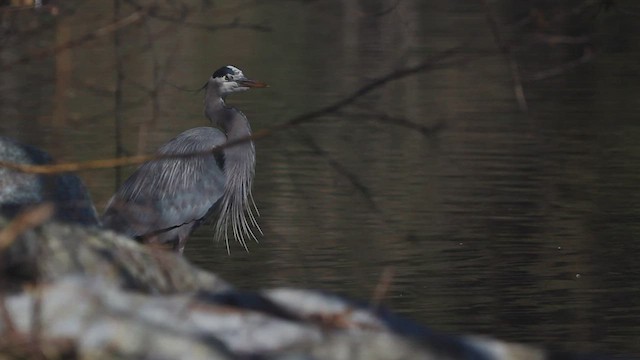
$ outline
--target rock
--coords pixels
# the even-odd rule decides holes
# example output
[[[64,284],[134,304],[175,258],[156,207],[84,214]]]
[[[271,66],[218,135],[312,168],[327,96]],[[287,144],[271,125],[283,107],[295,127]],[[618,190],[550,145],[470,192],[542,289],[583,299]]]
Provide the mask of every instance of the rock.
[[[198,329],[188,317],[197,316],[199,312],[190,310],[192,306],[189,296],[179,296],[161,297],[125,291],[110,282],[104,282],[100,279],[80,276],[67,276],[51,284],[28,290],[5,299],[5,305],[12,318],[13,324],[22,334],[33,330],[32,324],[37,322],[39,335],[46,339],[71,339],[79,358],[134,358],[169,359],[185,358],[198,359],[228,359],[232,358],[223,344]],[[35,314],[33,303],[39,303],[39,311]]]
[[[0,253],[0,277],[4,278],[7,285],[18,286],[28,283],[49,283],[70,275],[84,275],[124,289],[148,293],[165,294],[205,289],[212,290],[228,290],[230,286],[213,274],[195,268],[183,257],[158,249],[140,246],[133,240],[109,231],[53,222],[44,224],[24,232],[6,249]],[[6,228],[8,220],[0,218],[0,228]]]
[[[79,177],[73,174],[41,175],[23,173],[0,166],[0,213],[5,216],[12,217],[29,207],[46,202],[54,203],[55,209],[54,217],[57,221],[76,223],[87,225],[98,225],[97,213],[89,195]],[[0,161],[23,164],[36,165],[42,165],[54,163],[46,152],[31,146],[20,143],[12,139],[0,136]]]

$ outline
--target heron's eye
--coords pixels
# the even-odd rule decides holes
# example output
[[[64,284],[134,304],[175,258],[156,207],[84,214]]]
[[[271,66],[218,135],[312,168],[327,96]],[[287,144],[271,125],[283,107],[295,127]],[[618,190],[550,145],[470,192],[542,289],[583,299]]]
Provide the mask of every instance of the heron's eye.
[[[233,80],[232,79],[231,75],[225,75],[225,80],[229,81]]]

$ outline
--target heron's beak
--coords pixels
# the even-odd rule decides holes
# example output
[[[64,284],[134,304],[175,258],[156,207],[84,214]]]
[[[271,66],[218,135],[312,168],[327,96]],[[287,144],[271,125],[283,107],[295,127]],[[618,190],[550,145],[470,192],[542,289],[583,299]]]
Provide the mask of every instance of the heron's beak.
[[[244,80],[238,80],[239,85],[244,86],[242,87],[257,88],[264,88],[270,86],[264,82],[247,79],[242,79]]]

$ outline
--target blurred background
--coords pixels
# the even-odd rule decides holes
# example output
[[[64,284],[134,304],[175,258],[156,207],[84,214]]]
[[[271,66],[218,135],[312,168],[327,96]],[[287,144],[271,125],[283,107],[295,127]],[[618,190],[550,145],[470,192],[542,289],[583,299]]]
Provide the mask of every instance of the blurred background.
[[[214,243],[212,227],[202,226],[189,241],[184,256],[244,289],[286,286],[317,288],[370,302],[377,286],[389,285],[382,302],[395,311],[442,332],[487,334],[507,340],[548,345],[559,349],[640,355],[640,194],[635,190],[640,180],[640,4],[630,0],[485,0],[274,0],[270,1],[164,0],[63,1],[1,0],[0,5],[0,134],[43,148],[63,163],[148,153],[186,129],[209,124],[202,114],[202,93],[194,93],[216,68],[229,64],[242,68],[247,76],[267,82],[272,87],[231,96],[227,102],[245,112],[255,130],[269,128],[341,100],[386,75],[392,79],[344,108],[257,141],[255,193],[264,235],[246,251],[234,242],[229,256],[223,243]],[[127,168],[80,172],[100,213],[117,186],[135,169]],[[401,70],[439,57],[434,66],[403,77]]]

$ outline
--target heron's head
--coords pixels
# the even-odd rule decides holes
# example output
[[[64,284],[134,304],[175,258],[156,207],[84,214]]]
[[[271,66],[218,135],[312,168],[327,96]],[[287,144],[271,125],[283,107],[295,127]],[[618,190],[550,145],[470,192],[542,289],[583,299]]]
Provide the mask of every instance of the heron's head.
[[[239,68],[229,65],[227,65],[219,69],[214,72],[205,86],[207,87],[212,86],[216,86],[220,96],[223,97],[232,93],[249,90],[251,88],[263,88],[268,86],[266,83],[249,79],[247,78]]]

